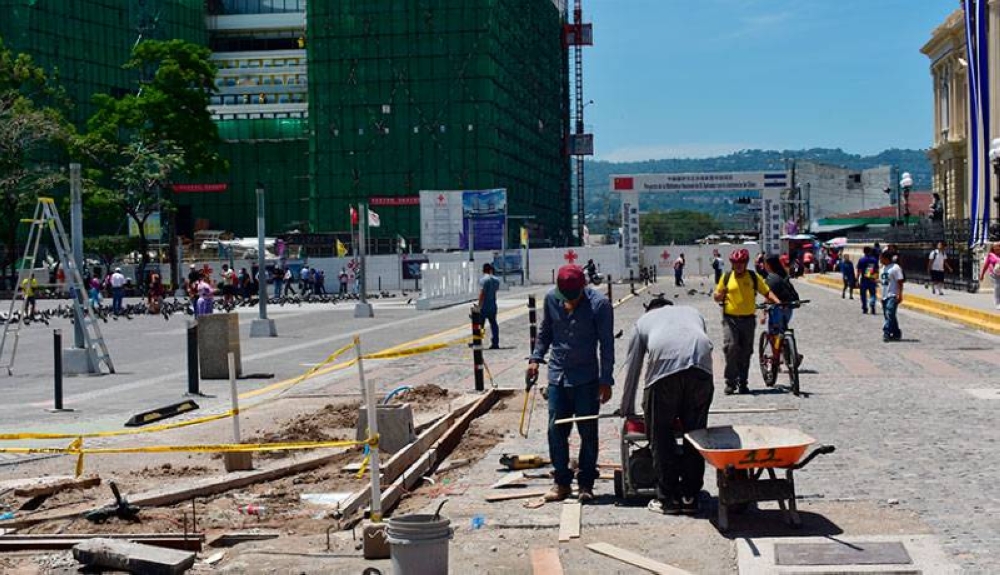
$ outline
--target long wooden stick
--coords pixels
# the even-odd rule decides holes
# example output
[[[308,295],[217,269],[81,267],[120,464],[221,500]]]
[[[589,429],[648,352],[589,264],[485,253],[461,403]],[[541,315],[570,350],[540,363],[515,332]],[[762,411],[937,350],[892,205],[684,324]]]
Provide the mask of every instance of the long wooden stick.
[[[794,411],[798,411],[798,407],[778,407],[774,408],[739,408],[710,410],[709,415],[742,414],[773,413],[777,412]],[[601,414],[573,417],[555,420],[553,424],[564,424],[585,421],[609,418],[619,418],[623,416],[614,412],[609,414]]]

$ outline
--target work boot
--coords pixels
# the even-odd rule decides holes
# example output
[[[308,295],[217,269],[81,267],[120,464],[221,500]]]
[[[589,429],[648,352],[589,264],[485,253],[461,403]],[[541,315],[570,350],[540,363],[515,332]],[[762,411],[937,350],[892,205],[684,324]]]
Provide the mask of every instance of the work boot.
[[[676,515],[682,513],[682,508],[680,502],[673,500],[669,500],[651,499],[647,505],[647,509],[655,513],[667,515]]]
[[[580,486],[578,492],[578,500],[582,503],[593,501],[594,497],[593,488],[591,487],[586,487]]]
[[[682,513],[686,514],[695,515],[699,512],[699,503],[697,497],[682,497],[680,504],[680,508]]]
[[[750,391],[747,382],[743,382],[739,384],[739,394],[750,394]]]
[[[724,390],[725,395],[732,395],[736,393],[737,389],[734,385],[727,383]]]
[[[569,497],[572,491],[571,487],[567,485],[563,485],[555,484],[544,496],[544,501],[551,502],[562,501]]]

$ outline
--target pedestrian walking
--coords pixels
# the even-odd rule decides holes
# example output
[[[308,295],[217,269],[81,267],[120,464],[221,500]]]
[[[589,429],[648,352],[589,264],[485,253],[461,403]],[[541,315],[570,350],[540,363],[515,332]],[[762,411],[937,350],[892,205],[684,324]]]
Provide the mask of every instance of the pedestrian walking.
[[[314,285],[314,294],[319,295],[327,295],[327,292],[325,288],[325,272],[321,269],[313,269]]]
[[[237,280],[239,288],[240,297],[245,300],[249,298],[251,285],[250,275],[245,267],[241,267],[240,271],[237,277]]]
[[[500,281],[494,274],[494,268],[491,263],[487,263],[482,266],[483,275],[479,281],[480,290],[478,300],[483,325],[489,322],[492,337],[491,342],[490,349],[499,349],[499,327],[497,321],[497,296],[500,286]]]
[[[272,274],[272,278],[274,289],[274,297],[278,298],[282,296],[282,291],[284,280],[286,273],[280,266],[275,265]]]
[[[935,249],[928,254],[927,269],[931,279],[931,284],[932,294],[943,295],[943,289],[945,273],[952,273],[952,269],[950,265],[947,261],[947,256],[945,248],[945,242],[939,241]]]
[[[714,284],[718,284],[723,272],[724,264],[720,253],[718,249],[713,249],[712,260],[712,268],[714,272]]]
[[[849,299],[853,300],[853,293],[857,285],[856,270],[849,254],[844,253],[840,261],[840,271],[842,275],[843,282],[842,295],[842,299],[845,299],[845,294],[849,294]]]
[[[207,274],[198,284],[197,289],[199,296],[195,305],[195,316],[198,317],[212,314],[214,305],[214,288]]]
[[[113,301],[112,306],[112,310],[115,315],[120,314],[123,310],[123,305],[124,287],[126,282],[126,278],[122,273],[121,268],[115,268],[110,280],[112,292],[112,297]]]
[[[185,287],[185,290],[189,298],[193,300],[198,297],[198,291],[197,293],[198,284],[201,280],[201,272],[198,271],[195,264],[190,264]]]
[[[980,284],[986,275],[989,274],[993,282],[994,290],[994,304],[996,310],[1000,310],[1000,241],[992,243],[991,250],[987,254],[979,276]]]
[[[673,265],[675,280],[675,286],[680,287],[684,286],[683,273],[686,262],[685,257],[682,252],[675,261]]]
[[[150,284],[147,291],[147,306],[149,314],[159,314],[162,304],[163,298],[165,294],[165,288],[162,282],[159,274],[152,274]]]
[[[864,247],[863,252],[863,257],[859,259],[856,268],[856,274],[859,279],[860,292],[859,294],[862,304],[863,314],[877,314],[876,301],[877,287],[879,279],[879,269],[878,258],[874,254],[874,248],[870,247]]]
[[[21,289],[25,301],[23,313],[29,316],[34,316],[36,312],[36,293],[38,289],[38,282],[33,271],[21,282]]]
[[[101,281],[96,277],[91,277],[88,293],[89,297],[89,303],[92,310],[96,311],[99,309],[101,301]]]
[[[706,463],[698,451],[685,439],[681,453],[678,453],[675,435],[675,420],[679,420],[685,433],[707,427],[709,409],[713,398],[712,359],[713,344],[707,334],[705,319],[694,307],[676,306],[661,296],[652,300],[646,307],[646,312],[637,322],[629,344],[620,411],[625,417],[635,416],[635,396],[644,362],[644,356],[648,355],[643,391],[642,408],[657,478],[656,498],[649,502],[648,509],[662,514],[694,513],[698,512],[698,496],[703,486]]]
[[[283,278],[284,288],[283,294],[286,298],[290,291],[292,295],[297,295],[297,293],[293,286],[294,277],[291,268],[285,269]]]
[[[733,250],[730,256],[731,270],[722,277],[716,287],[714,300],[723,306],[723,349],[725,357],[725,394],[730,395],[737,392],[749,393],[748,383],[750,360],[754,349],[756,298],[758,293],[773,303],[780,303],[779,299],[770,291],[763,277],[751,270],[747,269],[750,257],[748,250],[741,248]]]
[[[544,496],[547,501],[565,500],[571,493],[571,484],[574,474],[569,465],[569,437],[572,425],[556,425],[554,420],[576,416],[596,415],[602,403],[609,401],[612,395],[614,358],[613,309],[609,300],[601,293],[588,287],[583,269],[575,264],[559,268],[555,288],[545,296],[542,321],[526,374],[529,379],[537,378],[540,364],[549,352],[547,394],[549,417],[548,434],[549,452],[554,470],[554,487]],[[596,419],[576,423],[580,439],[577,478],[580,502],[592,501],[594,483],[597,478],[598,428]]]
[[[898,323],[897,312],[898,307],[903,301],[903,284],[905,280],[901,267],[894,260],[894,252],[886,250],[881,253],[880,258],[882,265],[881,279],[882,289],[881,297],[884,317],[883,332],[883,342],[901,341],[902,333]]]
[[[300,271],[299,282],[300,292],[303,297],[309,295],[312,291],[313,283],[313,279],[311,270],[308,266],[304,266]]]
[[[342,296],[346,296],[348,293],[348,284],[349,276],[347,272],[346,268],[343,267],[338,275],[339,287],[338,295]]]
[[[228,264],[223,264],[222,266],[221,289],[224,300],[224,305],[228,308],[232,306],[236,291],[237,280],[235,271],[228,266]]]

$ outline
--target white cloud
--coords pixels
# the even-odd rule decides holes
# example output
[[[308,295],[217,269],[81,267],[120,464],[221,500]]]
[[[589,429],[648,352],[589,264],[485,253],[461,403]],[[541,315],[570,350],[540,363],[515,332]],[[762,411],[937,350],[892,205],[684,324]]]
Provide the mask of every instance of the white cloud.
[[[606,154],[599,154],[596,159],[615,162],[625,162],[661,159],[674,159],[705,158],[730,154],[741,150],[763,148],[759,145],[720,143],[689,143],[685,144],[671,144],[621,147]]]

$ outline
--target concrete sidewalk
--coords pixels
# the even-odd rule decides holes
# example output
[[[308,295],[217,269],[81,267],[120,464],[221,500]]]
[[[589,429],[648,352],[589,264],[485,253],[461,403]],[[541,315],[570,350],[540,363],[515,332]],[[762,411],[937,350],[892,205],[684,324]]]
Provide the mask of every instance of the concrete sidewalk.
[[[958,323],[993,334],[1000,334],[1000,311],[994,310],[991,288],[974,293],[946,290],[944,295],[932,295],[927,285],[910,283],[905,286],[902,307],[942,319]],[[806,281],[816,285],[841,290],[844,284],[839,274],[827,273],[806,275]]]

